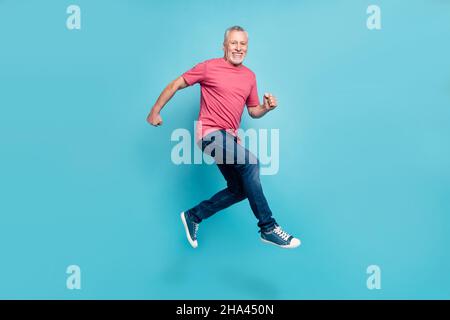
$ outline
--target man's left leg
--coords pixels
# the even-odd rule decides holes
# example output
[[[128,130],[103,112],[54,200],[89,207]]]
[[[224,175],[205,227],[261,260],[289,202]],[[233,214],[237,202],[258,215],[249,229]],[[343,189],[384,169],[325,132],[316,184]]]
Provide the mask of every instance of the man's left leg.
[[[236,141],[236,159],[237,163],[235,165],[236,169],[240,174],[245,192],[250,204],[252,210],[255,216],[258,220],[258,226],[260,227],[261,239],[264,242],[273,244],[283,248],[294,248],[300,246],[300,240],[287,233],[278,225],[273,217],[262,188],[260,180],[260,172],[259,168],[260,164],[256,156]],[[239,163],[239,159],[244,160],[244,163]]]

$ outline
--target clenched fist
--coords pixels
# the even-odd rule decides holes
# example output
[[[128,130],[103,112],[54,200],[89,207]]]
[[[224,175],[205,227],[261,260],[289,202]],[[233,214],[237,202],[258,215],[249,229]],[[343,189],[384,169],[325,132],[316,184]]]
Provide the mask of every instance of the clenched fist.
[[[268,111],[275,109],[277,106],[277,101],[276,97],[269,93],[265,93],[264,96],[264,105],[263,103],[264,108]]]
[[[154,126],[159,126],[163,124],[162,118],[159,113],[153,112],[152,112],[148,115],[147,120],[147,122]]]

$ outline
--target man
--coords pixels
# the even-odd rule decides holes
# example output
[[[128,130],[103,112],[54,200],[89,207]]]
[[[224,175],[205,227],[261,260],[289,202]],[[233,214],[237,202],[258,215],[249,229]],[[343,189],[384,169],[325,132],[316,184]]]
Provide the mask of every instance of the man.
[[[211,198],[186,211],[181,213],[181,219],[185,228],[187,238],[192,247],[198,247],[197,236],[198,228],[201,221],[209,217],[215,213],[247,198],[254,214],[258,221],[262,241],[284,248],[294,248],[300,246],[300,241],[281,229],[273,217],[262,189],[259,174],[259,162],[257,158],[240,144],[237,134],[244,106],[247,105],[249,115],[253,118],[260,118],[277,107],[277,101],[274,95],[266,93],[261,106],[258,96],[255,74],[242,64],[247,53],[248,41],[248,34],[242,27],[234,26],[226,30],[223,43],[224,57],[208,60],[198,64],[173,81],[164,89],[147,117],[147,121],[154,126],[162,126],[161,110],[177,91],[198,82],[201,87],[201,105],[196,134],[197,143],[203,152],[213,157],[217,165],[227,182],[227,187],[217,193]]]

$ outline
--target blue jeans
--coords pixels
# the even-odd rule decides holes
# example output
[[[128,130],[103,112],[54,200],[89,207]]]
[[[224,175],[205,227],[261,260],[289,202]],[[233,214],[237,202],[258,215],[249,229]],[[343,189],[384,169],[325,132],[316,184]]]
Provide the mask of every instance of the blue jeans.
[[[213,157],[219,169],[226,180],[228,187],[220,191],[207,200],[203,201],[196,206],[188,210],[187,212],[194,222],[199,223],[203,220],[211,216],[215,213],[247,198],[254,214],[258,221],[259,228],[263,231],[267,231],[272,229],[276,222],[273,217],[263,192],[259,176],[259,161],[256,156],[237,142],[237,138],[223,130],[219,130],[209,134],[199,141],[199,146],[203,152]]]

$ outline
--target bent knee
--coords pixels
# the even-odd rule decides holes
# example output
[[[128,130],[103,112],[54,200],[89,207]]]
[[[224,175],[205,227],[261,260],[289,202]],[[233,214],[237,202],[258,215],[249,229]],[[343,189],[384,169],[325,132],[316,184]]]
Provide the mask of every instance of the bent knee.
[[[246,195],[244,189],[241,187],[229,187],[230,192],[235,196],[240,199],[245,199],[246,197]]]

